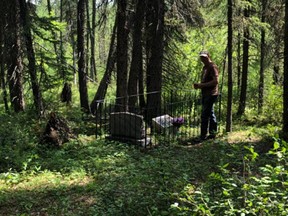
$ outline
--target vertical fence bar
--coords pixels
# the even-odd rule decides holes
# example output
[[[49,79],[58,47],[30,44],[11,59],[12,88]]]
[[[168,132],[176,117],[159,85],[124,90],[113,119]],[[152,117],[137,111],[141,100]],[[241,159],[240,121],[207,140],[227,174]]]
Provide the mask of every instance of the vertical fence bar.
[[[97,115],[98,111],[97,107],[98,109],[98,102],[96,108],[95,121],[96,126],[95,130],[95,134],[96,140],[98,137],[98,116]]]
[[[103,126],[102,125],[102,119],[103,105],[104,101],[99,102],[100,104],[98,110],[99,111],[97,115],[97,118],[99,118],[99,126],[100,130],[99,133],[99,137],[102,137]]]

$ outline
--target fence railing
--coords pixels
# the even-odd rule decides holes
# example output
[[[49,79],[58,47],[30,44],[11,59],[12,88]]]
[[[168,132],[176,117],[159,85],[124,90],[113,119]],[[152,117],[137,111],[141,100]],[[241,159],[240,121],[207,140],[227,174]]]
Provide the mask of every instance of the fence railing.
[[[128,105],[124,108],[118,109],[123,105],[117,104],[117,100],[108,100],[98,101],[98,107],[96,115],[96,138],[103,138],[103,137],[124,142],[130,142],[144,147],[162,144],[166,145],[175,142],[187,142],[200,134],[201,99],[199,95],[194,91],[174,91],[169,93],[155,92],[149,94],[160,94],[161,98],[161,103],[151,107],[140,105],[139,100],[139,95],[135,95],[136,99],[134,101],[135,105],[131,106]],[[149,95],[142,95],[145,99]],[[129,101],[129,98],[124,99]]]

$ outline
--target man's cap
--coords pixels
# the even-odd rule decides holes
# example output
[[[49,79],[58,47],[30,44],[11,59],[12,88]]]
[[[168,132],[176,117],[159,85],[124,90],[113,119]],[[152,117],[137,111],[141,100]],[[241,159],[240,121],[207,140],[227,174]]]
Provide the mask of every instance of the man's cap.
[[[199,54],[200,57],[209,57],[209,55],[208,51],[201,51]]]

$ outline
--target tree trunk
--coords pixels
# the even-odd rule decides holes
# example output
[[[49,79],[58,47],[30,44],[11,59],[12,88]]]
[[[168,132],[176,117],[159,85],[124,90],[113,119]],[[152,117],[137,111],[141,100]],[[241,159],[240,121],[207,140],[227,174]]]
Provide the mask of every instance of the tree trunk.
[[[160,113],[161,107],[161,100],[162,78],[162,68],[164,47],[163,43],[164,33],[164,0],[148,0],[148,5],[147,9],[149,10],[149,16],[151,16],[151,23],[145,24],[151,27],[148,30],[148,37],[147,46],[149,50],[148,53],[147,78],[147,107],[148,111],[147,116],[148,120],[156,116]],[[150,18],[148,16],[148,22],[150,22]]]
[[[24,111],[25,107],[24,97],[23,92],[23,69],[21,56],[20,41],[20,10],[18,1],[14,1],[6,0],[5,3],[7,7],[6,21],[7,25],[7,31],[10,35],[5,35],[5,40],[7,49],[7,53],[10,58],[6,58],[8,78],[10,94],[10,100],[12,105],[15,112],[19,112]]]
[[[96,60],[95,62],[95,37],[96,19],[96,1],[93,0],[92,3],[92,26],[90,35],[91,47],[90,65],[91,69],[90,73],[91,78],[97,81]]]
[[[237,114],[238,116],[242,116],[245,112],[246,102],[247,90],[248,72],[249,52],[249,45],[250,35],[249,26],[245,26],[244,29],[243,49],[243,61],[241,85],[240,96],[239,105]],[[246,19],[248,19],[250,14],[249,8],[246,8],[244,11],[244,15]]]
[[[238,31],[237,44],[237,97],[239,96],[241,85],[241,41],[242,43],[241,39],[241,35],[240,31]]]
[[[91,30],[90,20],[89,9],[89,0],[85,0],[86,16],[86,59],[85,57],[86,61],[85,60],[86,67],[85,65],[86,71],[86,75],[88,76],[90,75],[89,70],[89,52],[90,48],[89,46]],[[90,78],[91,79],[93,80],[93,78],[91,75]]]
[[[51,16],[52,9],[51,5],[51,1],[49,0],[47,0],[47,7],[49,16]]]
[[[144,18],[145,8],[145,0],[138,0],[136,4],[136,10],[134,27],[133,36],[133,43],[132,58],[130,71],[128,85],[129,105],[129,109],[136,106],[137,101],[139,92],[139,86],[141,85],[139,77],[143,77],[143,67],[142,46],[142,31]],[[141,81],[143,82],[143,79]]]
[[[59,71],[61,76],[63,80],[66,80],[66,61],[64,55],[63,37],[63,33],[61,29],[60,31],[60,51],[59,49],[60,53],[58,55],[60,59],[60,68],[59,66],[60,71]],[[63,20],[63,0],[60,0],[60,22],[64,21]]]
[[[232,61],[233,41],[233,28],[232,24],[233,20],[233,7],[232,0],[228,0],[228,11],[227,15],[228,25],[228,38],[227,42],[228,56],[228,88],[227,107],[226,127],[226,132],[231,132],[232,130],[232,115],[233,87],[233,73],[232,68],[233,64]]]
[[[283,93],[283,130],[282,128],[283,135],[285,140],[288,141],[288,37],[287,39],[288,31],[288,0],[285,0],[285,30],[284,34],[285,38],[284,39],[284,74]]]
[[[76,67],[77,69],[76,62],[77,61],[76,54],[76,42],[74,37],[74,33],[73,30],[71,30],[70,35],[70,42],[72,49],[72,55],[73,69],[74,85],[78,84],[77,83],[77,71]],[[73,29],[73,25],[74,27],[72,16],[70,12],[69,14],[69,18],[68,25],[70,25],[70,29]],[[71,4],[72,3],[68,2],[69,11],[71,11]]]
[[[105,49],[106,51],[105,40],[105,26],[101,28],[99,34],[98,46],[99,48],[98,47],[99,53],[99,58],[100,62],[104,63],[107,59],[106,58],[106,53]]]
[[[20,4],[20,11],[22,23],[24,30],[24,37],[26,46],[28,62],[28,68],[31,80],[33,94],[34,102],[38,115],[41,116],[43,113],[43,105],[41,92],[37,77],[36,65],[35,54],[33,46],[33,41],[31,33],[29,15],[29,13],[26,2],[25,0],[19,0]]]
[[[139,104],[140,108],[145,108],[146,106],[145,99],[144,90],[145,92],[144,87],[144,73],[145,72],[141,71],[139,73],[139,83],[138,81],[139,85]],[[143,59],[142,60],[143,62]]]
[[[3,94],[3,98],[5,110],[7,112],[9,111],[8,102],[8,96],[6,88],[5,73],[5,69],[4,50],[4,38],[5,28],[4,30],[5,22],[5,9],[6,9],[3,1],[0,1],[0,83]]]
[[[266,53],[265,50],[265,45],[266,47],[265,40],[265,33],[266,33],[264,29],[262,29],[261,32],[261,48],[260,53],[261,51],[260,58],[260,69],[259,74],[260,76],[259,81],[259,85],[258,89],[259,93],[258,103],[258,108],[259,114],[262,114],[263,110],[264,91],[264,61]],[[266,11],[267,0],[262,0],[262,13],[261,22],[264,23],[265,23],[266,19],[265,15]]]
[[[128,32],[127,19],[126,10],[127,4],[126,0],[118,0],[117,3],[117,38],[117,72],[116,101],[116,108],[115,106],[116,111],[127,111],[127,88],[128,86],[127,79],[128,71],[127,73],[128,55]]]
[[[85,15],[85,0],[78,0],[77,11],[77,41],[78,61],[78,70],[79,82],[80,102],[81,108],[82,108],[84,112],[88,112],[89,114],[90,110],[88,100],[87,80],[87,76],[85,68],[85,44],[84,35]]]
[[[97,91],[91,104],[91,112],[92,114],[96,114],[98,107],[100,103],[99,101],[103,101],[105,97],[107,90],[108,86],[110,83],[111,76],[116,60],[116,49],[115,42],[116,38],[117,22],[117,16],[115,20],[115,21],[111,38],[110,47],[107,62],[106,69],[104,75],[101,80]]]

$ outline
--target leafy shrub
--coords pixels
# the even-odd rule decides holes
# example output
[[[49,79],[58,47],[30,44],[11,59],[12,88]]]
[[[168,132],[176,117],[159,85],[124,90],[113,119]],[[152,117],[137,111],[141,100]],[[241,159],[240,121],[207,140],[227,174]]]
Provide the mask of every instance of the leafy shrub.
[[[229,171],[229,164],[222,166],[219,173],[211,173],[206,182],[197,186],[190,184],[186,186],[178,198],[179,202],[177,202],[171,206],[177,215],[288,215],[288,193],[287,188],[288,184],[287,157],[287,143],[278,139],[274,143],[274,149],[268,153],[273,159],[267,165],[260,167],[252,172],[250,168],[252,167],[255,160],[259,157],[253,148],[248,148],[251,152],[245,156],[243,160],[243,172]]]

